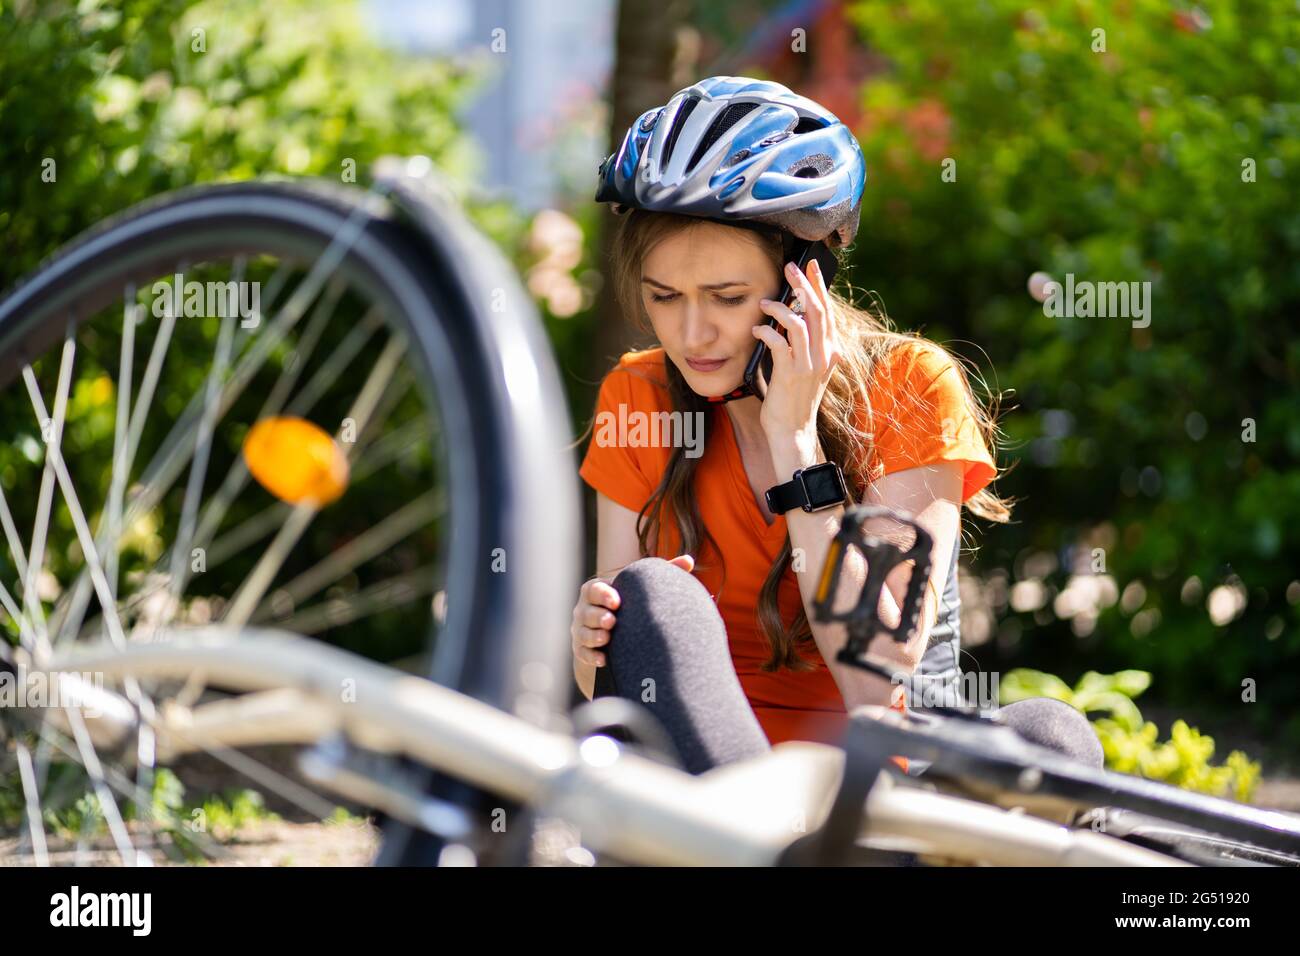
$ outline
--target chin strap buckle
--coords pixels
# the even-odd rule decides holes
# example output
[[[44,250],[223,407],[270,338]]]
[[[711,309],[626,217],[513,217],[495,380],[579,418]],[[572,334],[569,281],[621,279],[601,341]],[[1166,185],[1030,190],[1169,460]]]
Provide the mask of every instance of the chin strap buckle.
[[[747,397],[754,394],[750,389],[743,385],[726,395],[720,396],[708,396],[707,401],[712,404],[724,404],[731,401]]]

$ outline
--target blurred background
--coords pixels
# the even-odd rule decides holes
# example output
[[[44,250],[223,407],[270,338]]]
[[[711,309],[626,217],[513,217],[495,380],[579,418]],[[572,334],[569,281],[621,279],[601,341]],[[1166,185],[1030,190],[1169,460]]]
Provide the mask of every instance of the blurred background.
[[[898,328],[922,332],[970,361],[1001,410],[1000,493],[1018,499],[1010,526],[967,521],[962,583],[965,669],[1001,672],[1004,693],[1052,693],[1098,718],[1110,765],[1196,788],[1249,796],[1258,771],[1234,746],[1279,778],[1300,763],[1300,86],[1300,2],[1061,0],[1052,3],[837,0],[333,0],[258,2],[0,0],[0,285],[7,288],[82,229],[140,200],[187,184],[280,175],[340,178],[351,159],[363,187],[369,162],[386,152],[429,155],[478,223],[516,262],[542,312],[566,382],[575,437],[589,421],[599,379],[637,338],[600,283],[608,211],[592,202],[597,165],[634,117],[701,77],[726,73],[773,78],[826,105],[858,133],[869,167],[862,223],[846,278],[859,293],[874,292]],[[1026,288],[1032,273],[1152,285],[1151,324],[1137,329],[1125,318],[1050,318]],[[38,175],[43,157],[58,157],[61,189],[48,189]]]

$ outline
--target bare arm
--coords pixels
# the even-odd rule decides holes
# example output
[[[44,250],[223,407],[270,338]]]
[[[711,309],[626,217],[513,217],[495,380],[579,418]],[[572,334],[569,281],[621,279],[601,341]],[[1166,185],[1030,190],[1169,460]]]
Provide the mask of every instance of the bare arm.
[[[943,462],[886,475],[871,485],[864,503],[879,504],[895,510],[910,512],[933,539],[931,576],[917,630],[906,644],[898,644],[886,635],[874,638],[868,652],[895,661],[899,668],[913,674],[927,646],[930,630],[937,617],[937,595],[942,592],[949,569],[946,562],[960,529],[961,464],[954,462]],[[796,508],[786,515],[792,549],[802,549],[802,569],[796,575],[814,640],[833,676],[848,709],[867,704],[889,705],[893,689],[884,678],[834,660],[847,639],[844,626],[814,623],[813,599],[831,539],[840,527],[845,508],[839,507],[809,514]],[[889,626],[897,626],[911,571],[911,563],[897,567],[886,579],[878,609],[882,621]],[[866,562],[855,552],[851,552],[842,571],[838,601],[855,599],[866,581]],[[788,474],[824,459],[821,449],[793,449],[783,452],[773,448],[773,458],[778,474]],[[866,529],[886,537],[897,534],[899,527],[888,520],[867,523]]]
[[[816,415],[834,366],[839,362],[837,319],[819,264],[814,258],[806,273],[790,262],[784,271],[804,308],[802,316],[783,303],[762,299],[761,308],[784,328],[786,337],[766,325],[755,326],[753,333],[771,347],[775,373],[759,415],[776,475],[783,477],[826,459],[817,436]],[[844,626],[813,623],[816,584],[833,536],[838,530],[846,509],[841,506],[809,514],[798,509],[788,512],[787,527],[792,547],[802,559],[796,574],[814,640],[838,686],[848,709],[867,704],[888,704],[894,690],[886,678],[834,661],[845,642]],[[868,502],[911,512],[933,538],[932,555],[942,559],[934,564],[926,595],[936,597],[945,583],[946,569],[938,566],[950,553],[959,530],[963,471],[959,462],[938,462],[883,476],[867,494]],[[935,615],[926,601],[915,636],[901,647],[885,634],[870,641],[869,652],[893,659],[906,673],[913,673],[923,654]],[[910,565],[901,565],[887,576],[877,612],[885,623],[896,627],[910,574]],[[859,594],[866,577],[866,562],[858,555],[843,568],[839,598]],[[888,537],[891,528],[868,528]]]

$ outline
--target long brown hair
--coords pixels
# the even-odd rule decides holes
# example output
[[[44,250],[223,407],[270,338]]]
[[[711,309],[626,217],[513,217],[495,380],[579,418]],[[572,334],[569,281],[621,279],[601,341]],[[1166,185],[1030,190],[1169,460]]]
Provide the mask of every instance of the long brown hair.
[[[868,393],[877,364],[898,345],[921,341],[953,359],[962,380],[969,409],[989,450],[996,456],[999,435],[996,407],[987,411],[975,397],[962,361],[941,347],[918,336],[894,331],[885,313],[874,300],[870,308],[858,308],[838,291],[848,283],[840,279],[829,292],[837,315],[841,359],[833,369],[817,415],[817,432],[827,460],[840,462],[851,501],[862,502],[870,483],[869,471],[875,461],[871,439],[877,428]],[[702,570],[702,546],[706,541],[719,561],[724,561],[720,549],[702,521],[693,488],[699,457],[688,457],[680,445],[674,448],[659,485],[638,515],[638,537],[642,556],[656,555],[662,532],[675,530],[677,546],[670,554],[691,553]],[[642,264],[652,248],[671,234],[700,225],[701,219],[676,214],[633,210],[620,217],[612,249],[611,271],[616,301],[641,331],[653,334],[641,297]],[[788,629],[778,610],[778,587],[791,562],[791,545],[788,535],[760,591],[757,614],[771,653],[761,670],[811,671],[812,665],[798,654],[795,646],[811,640],[813,635],[802,606]],[[708,448],[716,406],[692,390],[676,366],[664,356],[664,379],[654,383],[668,388],[674,412],[701,413],[704,426],[703,448]],[[1012,503],[984,488],[964,504],[975,515],[994,522],[1008,522]],[[782,267],[783,247],[780,235],[743,229],[755,238],[770,256],[778,274]],[[864,407],[871,426],[865,434],[858,427],[856,415]],[[924,400],[919,396],[907,396],[915,408]]]

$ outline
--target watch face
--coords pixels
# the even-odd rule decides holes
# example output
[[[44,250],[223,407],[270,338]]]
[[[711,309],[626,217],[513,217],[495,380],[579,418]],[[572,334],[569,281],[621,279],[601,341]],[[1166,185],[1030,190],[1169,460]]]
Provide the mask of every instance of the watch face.
[[[830,506],[842,502],[845,498],[845,490],[839,473],[833,463],[827,463],[823,465],[804,470],[801,477],[807,492],[808,502],[813,509]]]

